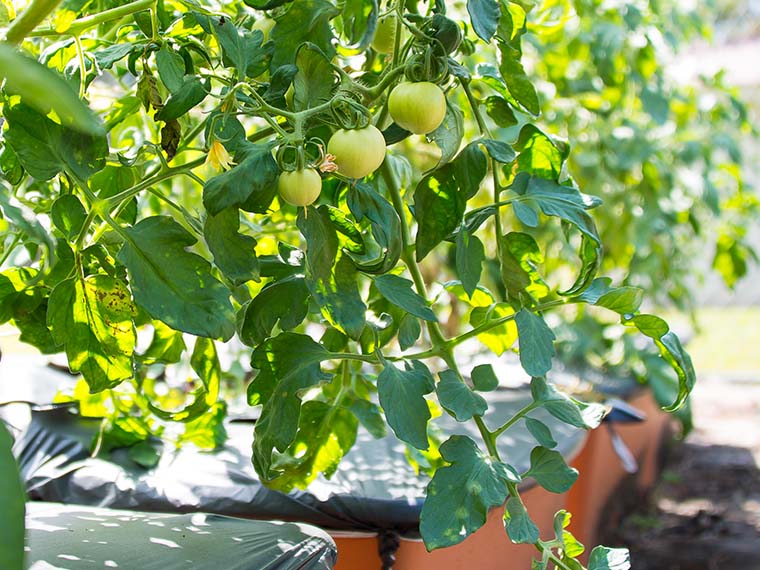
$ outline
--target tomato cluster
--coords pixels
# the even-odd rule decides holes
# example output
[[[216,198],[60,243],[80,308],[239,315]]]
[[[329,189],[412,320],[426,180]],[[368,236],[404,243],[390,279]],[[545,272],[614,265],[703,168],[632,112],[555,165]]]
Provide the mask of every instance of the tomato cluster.
[[[362,179],[377,170],[384,161],[386,152],[386,140],[380,129],[371,122],[369,110],[364,109],[363,120],[342,126],[333,132],[327,144],[328,157],[332,162],[331,167],[326,170],[349,179]],[[404,81],[390,88],[386,99],[387,111],[394,123],[400,128],[413,134],[428,134],[435,130],[443,123],[447,108],[446,97],[440,86],[430,81]],[[284,170],[280,176],[278,187],[281,198],[287,203],[297,206],[308,206],[318,199],[321,191],[321,178],[316,163],[298,164],[295,170]],[[371,45],[374,52],[383,56],[392,55],[397,43],[396,34],[403,31],[395,15],[388,15],[379,20]],[[266,41],[274,22],[268,19],[263,19],[255,23],[254,28],[262,32]],[[285,91],[285,100],[289,110],[294,108],[294,83]],[[326,157],[320,157],[321,163]]]

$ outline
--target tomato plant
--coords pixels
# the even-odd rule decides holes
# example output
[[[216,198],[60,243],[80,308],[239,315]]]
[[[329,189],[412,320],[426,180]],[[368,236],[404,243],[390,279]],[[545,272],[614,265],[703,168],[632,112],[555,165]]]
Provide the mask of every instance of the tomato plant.
[[[134,442],[160,431],[160,421],[183,421],[186,441],[213,441],[225,410],[219,395],[226,377],[217,351],[223,342],[243,347],[251,372],[247,387],[248,404],[261,407],[251,460],[263,482],[282,490],[308,486],[322,471],[329,475],[354,442],[358,422],[372,428],[383,422],[415,453],[430,454],[432,478],[421,518],[421,533],[429,549],[454,545],[482,526],[489,508],[504,508],[508,539],[537,547],[536,568],[580,568],[565,548],[566,530],[543,540],[520,498],[518,483],[538,470],[519,473],[499,454],[496,441],[539,406],[580,429],[597,427],[605,408],[569,397],[552,384],[556,322],[582,312],[614,319],[619,328],[648,338],[674,381],[668,410],[683,407],[696,380],[689,356],[664,320],[641,309],[644,290],[601,275],[603,240],[596,226],[603,200],[585,192],[583,162],[558,135],[559,103],[536,89],[537,78],[566,88],[556,68],[529,74],[522,62],[526,33],[562,42],[563,26],[540,33],[550,20],[529,2],[501,0],[357,2],[262,0],[222,3],[205,0],[51,3],[39,0],[8,24],[0,50],[3,76],[0,199],[0,321],[15,325],[22,340],[46,354],[65,353],[72,371],[81,373],[93,397],[108,394],[114,409],[102,433],[125,431],[121,412],[127,409]],[[462,351],[473,338],[486,350],[516,353],[531,382],[532,403],[511,418],[491,418],[481,376],[495,377],[493,368],[461,369]],[[481,438],[455,436],[440,445],[429,433],[432,406],[438,405],[459,421],[473,423]],[[165,369],[189,361],[194,386],[179,398],[162,400],[156,387]],[[536,457],[549,457],[553,490],[568,488],[578,475],[538,439]],[[622,553],[597,546],[589,567],[600,570]],[[469,317],[461,322],[444,323],[454,303]],[[138,345],[138,335],[152,338],[147,348]]]

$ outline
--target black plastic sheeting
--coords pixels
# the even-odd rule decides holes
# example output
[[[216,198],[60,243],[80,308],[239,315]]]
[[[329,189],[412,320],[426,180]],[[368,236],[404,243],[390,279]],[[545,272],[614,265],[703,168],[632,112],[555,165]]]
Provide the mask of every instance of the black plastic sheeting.
[[[165,448],[157,466],[147,470],[132,462],[124,451],[111,452],[109,459],[89,457],[89,447],[100,422],[79,417],[64,407],[33,411],[29,425],[18,435],[14,448],[30,499],[116,508],[166,512],[190,512],[198,510],[241,517],[295,520],[337,530],[370,530],[390,529],[413,535],[417,531],[427,477],[415,473],[404,456],[405,446],[392,436],[377,441],[361,429],[354,447],[330,480],[319,478],[306,490],[284,494],[267,488],[258,480],[250,460],[253,427],[251,423],[231,422],[227,425],[229,440],[217,453],[203,453],[189,446],[177,450]],[[530,450],[536,445],[526,430],[516,428],[500,438],[500,449],[507,461],[521,471],[528,470]],[[584,441],[585,433],[547,417],[541,417],[551,428],[560,450],[568,458],[575,454]],[[503,421],[528,402],[525,393],[506,392],[490,394],[493,416]],[[467,426],[444,420],[440,422],[448,433],[468,433]]]
[[[244,520],[212,514],[161,514],[46,503],[28,503],[27,508],[26,555],[30,570],[115,568],[149,570],[219,570],[332,570],[337,560],[337,546],[326,532],[308,525],[295,523]]]

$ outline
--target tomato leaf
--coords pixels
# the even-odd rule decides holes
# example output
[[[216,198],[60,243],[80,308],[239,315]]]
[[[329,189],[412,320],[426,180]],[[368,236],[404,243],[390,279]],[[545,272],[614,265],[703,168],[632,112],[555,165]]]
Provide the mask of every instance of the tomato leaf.
[[[26,494],[21,481],[17,463],[12,451],[13,439],[6,429],[4,422],[0,421],[0,503],[3,507],[0,517],[0,535],[3,539],[0,543],[0,567],[9,570],[21,570],[25,567],[24,563],[25,499]]]
[[[535,377],[531,379],[531,392],[534,402],[541,404],[549,413],[561,421],[575,427],[586,429],[593,429],[599,426],[606,412],[604,406],[597,404],[584,404],[560,392],[543,378]]]
[[[211,274],[211,266],[205,259],[184,249],[196,243],[196,239],[169,216],[154,216],[142,220],[134,226],[124,230],[128,237],[116,258],[127,267],[130,278],[130,286],[136,303],[143,308],[155,319],[161,320],[176,330],[225,341],[233,336],[235,329],[235,316],[229,299],[230,291]]]
[[[136,341],[133,319],[135,311],[125,284],[107,275],[97,274],[83,279],[76,277],[67,279],[59,283],[51,293],[48,307],[47,322],[57,343],[64,345],[70,369],[74,372],[81,372],[92,393],[114,387],[134,374],[132,357]]]
[[[439,127],[427,135],[428,140],[435,143],[441,150],[441,156],[438,163],[439,167],[451,161],[458,151],[461,145],[464,134],[464,125],[463,116],[461,110],[447,100],[446,105],[446,112],[443,121]]]
[[[501,14],[499,4],[496,0],[467,0],[467,8],[474,31],[484,42],[489,42],[496,32],[498,24]]]
[[[453,232],[461,221],[465,209],[466,197],[460,190],[453,169],[449,164],[422,178],[415,188],[414,195],[414,212],[418,227],[415,245],[416,249],[416,261],[421,261],[437,245]]]
[[[541,421],[530,418],[525,418],[525,423],[526,427],[531,434],[541,446],[551,449],[557,446],[557,442],[553,438],[550,429]]]
[[[289,330],[301,323],[306,316],[308,311],[309,290],[303,277],[294,275],[273,282],[264,287],[253,299],[246,304],[242,311],[242,320],[239,333],[242,341],[247,345],[254,346],[260,343],[271,334],[275,325],[279,320],[279,325],[282,330]]]
[[[482,264],[485,259],[485,251],[482,242],[474,235],[470,235],[465,228],[461,228],[457,235],[456,248],[456,266],[457,274],[468,296],[472,296],[480,280],[482,268]]]
[[[62,171],[68,169],[81,179],[85,180],[105,166],[105,159],[108,153],[108,143],[104,135],[81,133],[66,128],[56,123],[24,104],[5,104],[4,113],[8,127],[4,134],[5,140],[13,149],[20,163],[33,178],[43,181],[49,180]]]
[[[545,375],[552,367],[552,359],[556,353],[553,344],[555,336],[541,316],[526,309],[520,309],[515,318],[519,336],[520,352],[520,361],[523,368],[532,377]]]
[[[238,29],[228,17],[212,18],[214,33],[222,49],[226,65],[233,66],[237,70],[239,79],[247,77],[253,78],[257,77],[266,71],[270,63],[274,46],[268,42],[264,43],[263,33],[259,30],[250,31],[242,29]]]
[[[372,41],[376,31],[378,22],[378,14],[379,10],[377,0],[347,0],[344,4],[341,16],[343,25],[342,30],[343,34],[351,44],[348,48],[343,48],[342,52],[358,53],[366,49]]]
[[[437,318],[435,314],[426,303],[425,299],[418,294],[412,289],[413,285],[411,281],[395,275],[389,274],[376,277],[374,281],[378,290],[387,300],[408,312],[424,320],[435,322]]]
[[[249,405],[263,405],[260,419],[256,422],[253,452],[254,466],[263,480],[270,481],[282,473],[273,466],[272,456],[274,449],[284,452],[294,441],[298,429],[301,406],[301,391],[328,381],[332,377],[321,370],[320,362],[329,359],[331,354],[308,336],[294,333],[283,333],[265,341],[254,350],[250,365],[259,372],[248,387]]]
[[[215,215],[208,214],[204,226],[204,236],[209,249],[214,257],[214,263],[233,284],[239,285],[248,281],[259,279],[259,271],[258,262],[255,251],[256,241],[253,237],[239,233],[240,222],[238,208],[230,207]]]
[[[563,164],[569,153],[568,145],[555,140],[545,134],[532,124],[526,124],[521,130],[517,141],[513,147],[519,152],[517,159],[518,170],[543,178],[556,181],[560,176]]]
[[[485,524],[488,511],[493,507],[503,504],[507,496],[507,482],[518,483],[521,477],[507,464],[495,460],[481,451],[469,437],[454,435],[441,445],[440,452],[444,460],[451,465],[437,469],[427,488],[427,495],[420,517],[420,530],[427,549],[431,550],[457,544]]]
[[[70,87],[68,82],[51,70],[8,45],[0,44],[0,82],[5,79],[5,89],[7,93],[20,95],[23,103],[34,109],[42,115],[46,115],[50,110],[54,110],[64,127],[94,137],[101,136],[104,131],[101,122],[88,106],[82,102]],[[44,133],[34,133],[39,137]]]
[[[609,548],[602,546],[597,546],[591,552],[588,565],[588,570],[629,570],[631,567],[629,550],[622,548]]]
[[[380,246],[380,251],[374,256],[360,256],[349,253],[360,271],[373,274],[383,274],[395,267],[400,257],[402,248],[401,227],[400,218],[391,204],[369,185],[364,183],[358,183],[349,191],[347,201],[349,209],[357,221],[361,222],[366,219],[369,223],[373,240]]]
[[[294,94],[293,103],[295,110],[299,111],[320,105],[330,100],[337,86],[335,74],[329,60],[315,44],[305,43],[299,47],[296,56],[295,63],[298,69],[293,81]]]
[[[235,155],[237,163],[232,169],[207,180],[203,190],[203,203],[209,214],[216,215],[227,208],[236,206],[247,211],[259,213],[266,213],[277,191],[276,181],[279,171],[277,164],[267,145],[257,145],[246,143]]]
[[[475,389],[479,391],[492,391],[499,387],[499,381],[494,372],[492,365],[488,364],[481,364],[472,369],[471,375],[472,381]]]
[[[165,102],[163,107],[155,113],[155,119],[161,121],[170,122],[181,117],[191,109],[200,104],[207,96],[210,85],[208,79],[205,83],[195,76],[185,76],[175,92],[173,92]]]
[[[488,408],[486,400],[467,386],[457,373],[451,370],[444,370],[439,373],[439,380],[436,389],[440,405],[459,422],[469,421],[474,416],[482,416]]]
[[[528,514],[523,503],[519,498],[511,497],[507,502],[504,514],[504,523],[505,529],[511,541],[517,544],[535,544],[540,538],[539,530]]]
[[[388,423],[398,438],[421,450],[428,449],[427,424],[431,414],[424,396],[435,389],[434,379],[425,365],[418,361],[414,361],[411,367],[407,361],[405,370],[401,370],[387,362],[377,379],[379,401],[384,411]]]
[[[270,34],[270,40],[275,46],[270,68],[273,72],[280,66],[294,63],[297,50],[302,43],[306,41],[313,43],[330,59],[337,53],[333,43],[334,37],[329,21],[340,14],[340,10],[327,0],[300,0],[291,4],[286,11],[275,18],[276,24]]]
[[[186,347],[182,333],[174,330],[160,321],[154,321],[152,324],[154,331],[150,345],[141,356],[141,360],[147,364],[151,364],[159,362],[169,364],[173,364],[179,362]]]
[[[565,462],[561,453],[540,446],[533,449],[530,456],[530,469],[522,477],[533,477],[542,487],[551,492],[556,493],[563,493],[569,490],[578,478],[578,471],[568,466]]]
[[[548,295],[549,289],[536,268],[537,265],[543,263],[543,255],[533,237],[528,234],[517,232],[510,232],[503,237],[500,251],[501,273],[503,281],[509,295],[515,298],[519,298],[521,292],[526,291],[536,299],[540,299]]]
[[[67,238],[71,239],[78,235],[82,227],[87,216],[87,212],[79,199],[72,194],[67,194],[58,198],[53,204],[51,208],[51,219],[56,228]]]

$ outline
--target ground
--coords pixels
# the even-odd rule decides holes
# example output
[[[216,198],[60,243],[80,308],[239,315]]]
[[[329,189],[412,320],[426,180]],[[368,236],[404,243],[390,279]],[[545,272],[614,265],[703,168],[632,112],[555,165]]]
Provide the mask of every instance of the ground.
[[[760,349],[756,343],[748,343],[746,337],[759,334],[756,308],[752,325],[730,328],[731,315],[708,316],[712,326],[690,344],[700,378],[692,397],[695,427],[684,442],[669,446],[661,481],[651,496],[651,501],[632,512],[618,525],[611,525],[601,540],[606,544],[628,545],[634,570],[721,570],[725,569],[760,570]]]

